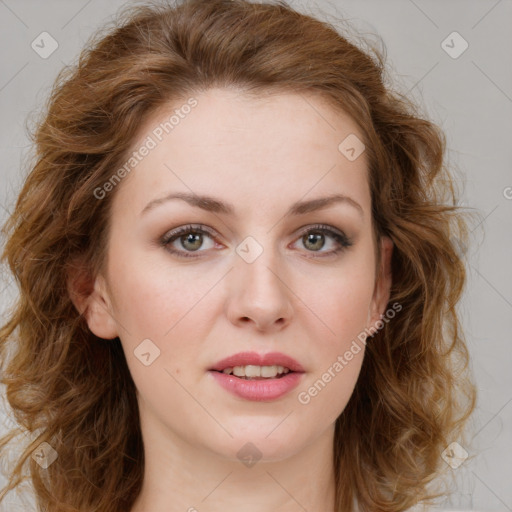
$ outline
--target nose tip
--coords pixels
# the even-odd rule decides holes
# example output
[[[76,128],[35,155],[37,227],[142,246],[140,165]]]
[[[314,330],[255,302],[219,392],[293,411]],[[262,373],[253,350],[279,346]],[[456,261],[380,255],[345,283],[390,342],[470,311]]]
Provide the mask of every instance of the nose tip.
[[[228,306],[228,314],[232,322],[242,325],[248,325],[253,323],[256,329],[262,332],[271,328],[282,328],[290,321],[293,311],[289,289],[279,275],[262,260],[258,260],[251,264],[243,263],[232,277],[231,288],[232,292]]]

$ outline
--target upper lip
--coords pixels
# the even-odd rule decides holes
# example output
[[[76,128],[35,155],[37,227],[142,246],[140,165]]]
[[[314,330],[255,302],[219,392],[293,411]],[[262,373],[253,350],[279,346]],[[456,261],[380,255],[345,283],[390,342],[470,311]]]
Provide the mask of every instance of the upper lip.
[[[248,365],[263,366],[283,366],[294,372],[305,372],[304,368],[293,358],[282,353],[274,352],[263,354],[259,354],[255,352],[241,352],[225,358],[217,362],[210,370],[221,371],[227,368],[232,368],[236,366],[244,366]]]

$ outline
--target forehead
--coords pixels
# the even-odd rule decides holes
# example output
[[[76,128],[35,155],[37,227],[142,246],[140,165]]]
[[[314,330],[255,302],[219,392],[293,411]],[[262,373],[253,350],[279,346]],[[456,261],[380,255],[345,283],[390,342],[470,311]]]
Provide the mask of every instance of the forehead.
[[[242,208],[255,200],[261,206],[283,201],[288,196],[295,201],[305,195],[337,192],[355,195],[361,203],[369,200],[366,154],[359,146],[363,137],[356,123],[346,114],[334,109],[317,95],[298,93],[277,93],[255,97],[234,89],[212,89],[203,93],[168,104],[151,115],[140,129],[129,154],[136,152],[145,144],[151,146],[151,150],[134,165],[118,191],[119,201],[129,197],[131,205],[140,211],[148,201],[165,192],[179,191],[223,197]],[[355,159],[346,158],[347,144],[363,152]]]

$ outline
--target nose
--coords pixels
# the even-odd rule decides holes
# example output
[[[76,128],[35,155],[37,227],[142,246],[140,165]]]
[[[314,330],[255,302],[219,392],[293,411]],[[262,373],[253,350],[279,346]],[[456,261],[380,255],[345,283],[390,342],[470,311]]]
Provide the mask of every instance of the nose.
[[[290,323],[293,313],[292,299],[294,295],[288,283],[284,272],[271,255],[267,256],[268,251],[264,251],[254,262],[248,263],[241,258],[236,262],[235,267],[229,274],[229,283],[230,291],[227,303],[227,315],[230,321],[239,328],[250,323],[258,331],[266,331],[275,332],[280,330]]]

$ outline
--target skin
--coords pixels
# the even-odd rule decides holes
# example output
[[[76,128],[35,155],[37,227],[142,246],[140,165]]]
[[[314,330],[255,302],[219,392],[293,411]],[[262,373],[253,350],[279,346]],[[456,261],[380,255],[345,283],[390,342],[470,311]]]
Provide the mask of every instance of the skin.
[[[295,512],[304,509],[334,511],[332,451],[335,420],[342,413],[355,387],[364,354],[364,347],[307,405],[298,402],[298,393],[308,389],[348,349],[355,338],[383,315],[389,299],[391,240],[380,239],[382,276],[378,280],[365,152],[352,162],[337,149],[340,142],[352,132],[362,139],[356,124],[347,116],[336,113],[316,95],[281,94],[253,99],[234,89],[213,89],[195,96],[199,104],[123,180],[115,189],[106,270],[95,278],[92,294],[82,300],[74,299],[78,309],[84,312],[92,332],[106,340],[120,337],[137,390],[145,452],[145,475],[142,491],[131,512],[198,511]],[[278,351],[294,357],[307,370],[299,387],[283,397],[269,402],[254,402],[233,396],[218,385],[207,371],[218,360],[246,349],[262,353]],[[236,216],[207,212],[179,200],[168,201],[140,215],[147,203],[174,191],[209,195],[234,205]],[[216,236],[203,235],[203,244],[172,242],[174,248],[200,257],[178,258],[157,242],[169,231],[188,224],[202,224],[216,232]],[[349,196],[361,206],[362,212],[346,202],[295,217],[283,216],[293,202],[327,196],[335,192]],[[339,245],[329,234],[315,243],[303,239],[301,228],[320,223],[342,230],[354,243],[335,255],[322,256]],[[248,235],[254,238],[264,251],[253,263],[247,263],[235,250]],[[133,352],[148,337],[160,349],[160,356],[149,366],[143,365]],[[236,453],[249,441],[262,453],[262,458],[250,468],[241,463]],[[159,111],[141,129],[134,150],[177,105]]]

